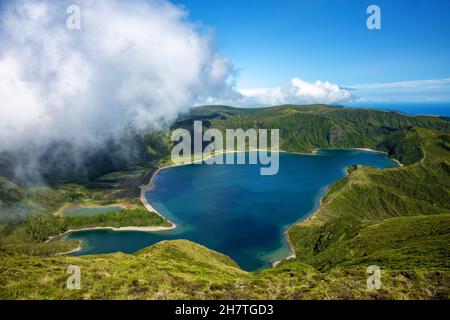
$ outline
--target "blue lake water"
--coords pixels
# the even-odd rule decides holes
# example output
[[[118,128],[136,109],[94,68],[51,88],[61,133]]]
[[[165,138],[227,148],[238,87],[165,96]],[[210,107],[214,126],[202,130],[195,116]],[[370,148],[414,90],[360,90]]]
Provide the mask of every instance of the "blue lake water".
[[[315,210],[328,185],[343,177],[347,167],[353,164],[369,165],[379,168],[395,166],[394,162],[381,153],[351,150],[320,150],[317,155],[311,155],[288,153],[280,153],[280,164],[278,174],[271,176],[260,176],[260,165],[218,165],[194,164],[170,168],[160,171],[154,179],[155,188],[151,191],[147,191],[146,196],[154,208],[177,224],[177,228],[170,231],[148,233],[133,231],[116,232],[108,230],[81,231],[67,235],[65,239],[77,239],[83,241],[83,250],[75,254],[91,254],[117,252],[131,253],[160,241],[174,239],[188,239],[229,256],[237,262],[244,270],[255,270],[269,266],[272,262],[285,257],[289,252],[284,235],[286,228],[294,223],[305,219]]]

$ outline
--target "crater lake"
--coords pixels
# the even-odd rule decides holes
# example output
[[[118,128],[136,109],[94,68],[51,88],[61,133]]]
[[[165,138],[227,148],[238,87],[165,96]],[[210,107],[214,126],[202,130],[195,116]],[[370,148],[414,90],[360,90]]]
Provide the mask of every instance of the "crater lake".
[[[164,240],[183,239],[190,240],[229,256],[244,269],[251,271],[263,268],[289,255],[289,247],[284,233],[289,226],[305,219],[317,209],[321,197],[325,194],[327,186],[345,176],[347,168],[354,164],[373,166],[380,169],[398,165],[383,153],[350,149],[324,149],[313,155],[283,152],[279,154],[279,173],[272,176],[260,176],[260,165],[249,164],[219,165],[195,164],[170,167],[159,171],[153,179],[153,187],[146,191],[145,195],[149,203],[159,212],[177,225],[177,229],[154,232],[97,230],[76,231],[66,235],[65,239],[82,241],[82,250],[72,254],[78,255],[119,252],[130,253]]]

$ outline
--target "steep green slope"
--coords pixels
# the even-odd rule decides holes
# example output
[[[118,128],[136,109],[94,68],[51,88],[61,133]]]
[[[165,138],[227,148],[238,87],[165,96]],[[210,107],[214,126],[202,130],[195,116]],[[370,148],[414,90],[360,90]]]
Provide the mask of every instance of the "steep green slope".
[[[326,269],[342,263],[349,264],[364,262],[404,268],[431,266],[448,269],[450,230],[450,178],[448,169],[450,158],[450,150],[446,147],[449,135],[440,132],[419,129],[411,131],[400,144],[410,144],[410,135],[417,138],[415,148],[419,148],[424,157],[408,166],[378,170],[373,168],[357,166],[351,168],[348,176],[331,185],[319,208],[311,219],[290,228],[289,237],[300,260],[309,263],[320,269]]]
[[[347,267],[353,265],[377,265],[383,268],[408,269],[418,268],[437,269],[450,269],[449,251],[448,246],[450,239],[450,214],[392,218],[369,224],[360,230],[357,235],[350,239],[337,241],[334,245],[333,250],[328,249],[318,253],[309,261],[316,266],[327,266],[339,264],[340,267]]]
[[[227,107],[209,106],[192,109],[191,113],[183,117],[172,126],[172,128],[180,127],[191,129],[193,121],[201,119],[205,128],[214,127],[223,131],[228,128],[240,128],[244,129],[253,128],[280,129],[280,148],[287,151],[307,151],[317,148],[344,147],[369,147],[374,148],[389,136],[399,131],[414,127],[438,130],[450,131],[450,122],[437,117],[417,116],[410,116],[398,113],[364,109],[344,108],[333,107],[322,105],[300,106],[287,105],[278,107],[251,109],[243,109]]]

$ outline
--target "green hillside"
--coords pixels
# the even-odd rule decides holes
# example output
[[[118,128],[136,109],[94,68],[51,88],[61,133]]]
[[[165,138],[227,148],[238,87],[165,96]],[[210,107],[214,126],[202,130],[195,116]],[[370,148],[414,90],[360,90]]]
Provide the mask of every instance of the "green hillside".
[[[175,123],[172,127],[192,128],[192,121],[201,119],[205,128],[212,127],[224,130],[228,128],[255,128],[280,128],[280,149],[287,151],[306,151],[318,148],[337,148],[364,147],[375,148],[389,136],[412,127],[450,131],[450,122],[437,117],[423,116],[410,116],[394,112],[387,112],[374,110],[332,107],[323,105],[299,106],[288,105],[276,107],[252,109],[241,109],[228,107],[208,106],[193,109],[191,113]]]
[[[344,244],[344,242],[359,236],[359,232],[366,232],[377,227],[380,238],[374,238],[378,243],[386,241],[383,237],[383,228],[380,228],[380,221],[388,221],[385,226],[398,230],[408,230],[412,226],[416,226],[419,237],[427,223],[444,223],[444,228],[432,228],[422,235],[438,236],[441,246],[448,239],[450,204],[450,192],[448,134],[422,129],[415,129],[407,134],[401,143],[410,144],[410,135],[414,137],[415,146],[410,148],[418,148],[424,156],[412,164],[406,166],[379,170],[373,168],[357,166],[350,169],[348,176],[332,185],[312,219],[291,228],[290,233],[290,238],[301,258],[317,262],[321,267],[332,262],[320,258],[330,252],[335,254],[336,246],[350,246],[351,242]],[[441,263],[446,264],[445,254],[450,254],[448,250],[444,250]],[[438,229],[442,233],[432,234]],[[393,262],[390,255],[388,263]],[[411,242],[418,239],[411,238]],[[423,263],[432,263],[424,260]],[[416,234],[411,232],[407,235]],[[384,245],[379,248],[384,249]]]
[[[23,230],[27,220],[18,219],[13,224],[3,221],[0,251],[0,298],[27,299],[57,298],[72,299],[106,299],[115,298],[138,299],[237,299],[241,298],[290,299],[448,299],[450,294],[450,196],[450,121],[436,117],[413,116],[381,111],[320,106],[284,106],[260,109],[241,109],[218,106],[196,108],[176,121],[171,128],[182,127],[190,129],[194,120],[203,120],[204,127],[227,128],[280,128],[282,150],[305,151],[317,148],[368,147],[385,151],[405,166],[379,170],[371,167],[355,166],[348,169],[348,175],[330,186],[319,207],[310,219],[289,228],[288,237],[296,257],[282,262],[273,268],[251,273],[241,270],[231,259],[192,242],[182,240],[162,242],[133,254],[115,254],[74,257],[50,255],[56,252],[62,252],[75,245],[58,241],[45,244],[37,240],[23,240],[18,231]],[[143,169],[110,173],[84,186],[60,185],[37,192],[4,179],[0,181],[0,205],[7,209],[37,204],[44,215],[71,201],[107,202],[120,197],[111,197],[111,193],[121,195],[120,200],[135,201],[124,183],[113,185],[117,178],[131,179],[148,177]],[[167,160],[168,131],[149,135],[145,143],[153,162],[145,164],[150,169]],[[69,264],[80,265],[82,272],[82,290],[65,289],[66,271]],[[369,265],[378,265],[382,271],[382,290],[366,289],[367,269]],[[160,158],[156,150],[165,150]]]

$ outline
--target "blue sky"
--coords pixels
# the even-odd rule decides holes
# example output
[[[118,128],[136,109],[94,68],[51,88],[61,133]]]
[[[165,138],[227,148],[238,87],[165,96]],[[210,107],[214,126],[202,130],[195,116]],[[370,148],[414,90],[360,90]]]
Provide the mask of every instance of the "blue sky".
[[[238,88],[274,87],[287,83],[295,76],[311,83],[317,80],[328,81],[343,87],[372,84],[450,78],[450,1],[440,0],[381,1],[335,0],[212,0],[174,0],[176,4],[185,6],[192,20],[214,29],[216,44],[221,52],[229,58],[238,70],[237,83]],[[413,82],[399,89],[369,88],[354,91],[356,95],[374,101],[409,102],[450,101],[449,83],[433,84],[430,89],[429,82],[424,89],[421,83]],[[381,30],[369,30],[366,26],[367,15],[366,10],[371,3],[381,7]]]

